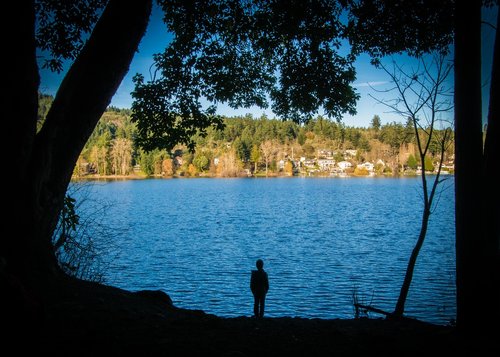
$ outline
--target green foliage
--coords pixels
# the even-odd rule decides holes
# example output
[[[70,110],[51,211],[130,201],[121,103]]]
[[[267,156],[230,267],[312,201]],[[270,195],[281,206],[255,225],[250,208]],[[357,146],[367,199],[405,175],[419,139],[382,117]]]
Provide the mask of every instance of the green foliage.
[[[256,164],[260,161],[261,157],[260,151],[258,145],[256,145],[254,144],[251,151],[251,161],[255,163]]]
[[[249,145],[243,140],[239,137],[236,137],[233,143],[233,147],[239,160],[243,162],[247,162],[248,161],[250,157],[251,149]]]
[[[204,136],[208,127],[212,126],[218,129],[222,129],[222,118],[215,114],[215,107],[211,106],[207,109],[203,109],[200,103],[192,101],[192,96],[197,97],[197,88],[186,85],[178,90],[183,93],[176,97],[166,83],[156,81],[144,82],[144,77],[138,74],[133,79],[136,89],[131,93],[134,100],[132,107],[132,120],[136,123],[138,132],[137,141],[138,145],[148,152],[156,148],[171,150],[176,144],[181,143],[187,145],[190,150],[194,150],[195,143],[192,139],[195,134]]]
[[[353,114],[358,96],[350,85],[355,80],[354,55],[340,48],[345,39],[351,43],[355,54],[365,50],[375,56],[406,51],[416,54],[433,49],[444,49],[451,41],[451,19],[453,0],[425,0],[417,5],[408,0],[339,2],[331,1],[314,2],[294,0],[269,2],[255,1],[157,1],[164,12],[164,20],[169,30],[176,35],[164,52],[155,55],[156,75],[147,82],[141,74],[134,77],[135,87],[132,120],[137,124],[134,144],[148,151],[158,148],[170,150],[178,143],[185,144],[190,150],[194,150],[193,137],[202,138],[210,132],[219,133],[223,125],[222,117],[215,115],[215,104],[225,103],[234,108],[256,106],[264,108],[270,106],[279,117],[297,122],[308,122],[321,108],[329,118],[340,119],[344,113]],[[61,72],[63,61],[76,58],[107,2],[103,0],[83,0],[76,3],[51,0],[35,0],[36,43],[43,56],[43,67]],[[278,137],[279,141],[293,140],[300,134],[291,126],[283,128]],[[322,133],[330,138],[338,136],[343,143],[345,138],[330,126],[328,134],[321,128]],[[260,142],[271,138],[265,129],[253,136]],[[348,14],[349,25],[345,26],[343,14]],[[201,104],[202,98],[209,100],[207,107]],[[302,133],[300,143],[304,143]]]
[[[430,172],[434,171],[434,166],[431,158],[427,156],[424,159],[424,167],[425,171],[429,171]]]
[[[375,114],[371,121],[371,127],[376,131],[380,130],[381,124],[381,120],[379,116]]]
[[[306,136],[305,133],[303,129],[300,129],[297,137],[299,145],[303,146],[306,140]]]
[[[379,135],[380,141],[387,144],[392,148],[395,148],[400,146],[402,142],[402,138],[403,126],[398,123],[389,123],[391,124],[384,125]]]
[[[145,151],[141,149],[139,155],[138,162],[141,168],[141,171],[148,176],[150,176],[154,174],[155,163],[154,162],[154,157],[156,153],[155,151],[149,152],[145,152]]]
[[[414,170],[418,169],[417,168],[417,164],[418,164],[417,160],[414,155],[410,155],[408,158],[406,165],[411,169]]]
[[[343,155],[340,151],[341,150],[337,151],[336,151],[334,155],[334,160],[337,162],[343,161],[344,160],[344,156]]]
[[[193,160],[193,164],[199,172],[204,172],[208,170],[210,165],[210,161],[208,157],[205,154],[201,153],[196,153],[194,156]]]
[[[54,99],[52,95],[44,94],[39,92],[38,97],[38,111],[37,128],[37,132],[41,129]]]
[[[101,10],[107,2],[106,0],[81,0],[76,2],[72,1],[48,0],[35,0],[36,22],[36,32],[35,37],[37,47],[41,49],[45,56],[42,68],[48,68],[53,71],[61,72],[63,68],[63,61],[68,59],[72,60],[76,58],[85,42],[86,37],[91,31],[101,13]]]
[[[344,160],[344,150],[349,148],[357,150],[354,160],[361,164],[365,159],[373,160],[372,143],[376,150],[383,143],[399,150],[401,144],[414,143],[414,135],[409,135],[408,130],[414,130],[399,123],[384,124],[377,133],[371,128],[349,127],[321,117],[311,119],[308,123],[300,125],[292,121],[285,121],[263,117],[255,119],[250,116],[244,116],[222,119],[224,130],[209,129],[203,138],[197,134],[193,139],[195,144],[193,153],[183,145],[176,145],[172,151],[156,149],[148,151],[138,147],[136,123],[132,122],[130,110],[108,108],[97,125],[82,153],[81,158],[91,169],[89,173],[104,175],[121,174],[132,171],[132,165],[139,164],[141,172],[148,176],[167,174],[193,174],[210,172],[215,175],[216,169],[212,164],[214,158],[219,158],[230,149],[241,167],[257,171],[259,164],[264,163],[260,145],[267,141],[272,142],[274,153],[286,151],[290,156],[292,145],[296,155],[315,158],[320,150],[331,150],[333,158],[338,162]],[[116,159],[118,142],[131,145],[132,149],[122,150],[120,158]],[[177,157],[182,157],[182,167],[177,167],[171,161],[167,170],[165,161]],[[416,158],[412,155],[406,164],[413,168],[417,167],[411,162]],[[273,157],[268,163],[268,169],[274,168],[272,161],[282,159]],[[120,162],[130,163],[130,167],[124,169]],[[434,135],[440,135],[441,130],[436,130]],[[383,160],[391,160],[387,156]]]
[[[359,139],[357,147],[361,150],[367,152],[371,150],[371,147],[366,135],[361,135],[360,139]]]

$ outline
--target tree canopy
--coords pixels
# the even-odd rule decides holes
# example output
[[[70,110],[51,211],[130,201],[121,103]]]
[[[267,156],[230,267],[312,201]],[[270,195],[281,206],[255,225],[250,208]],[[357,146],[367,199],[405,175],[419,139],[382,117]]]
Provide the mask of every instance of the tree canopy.
[[[193,146],[189,138],[198,131],[203,132],[209,126],[221,127],[221,118],[215,115],[217,103],[226,103],[233,108],[256,106],[265,108],[269,106],[278,117],[304,123],[317,113],[340,120],[345,113],[355,114],[355,105],[359,96],[351,85],[355,79],[354,56],[364,51],[376,56],[405,51],[415,54],[437,49],[445,52],[452,39],[452,0],[414,2],[405,0],[379,1],[298,1],[273,0],[233,1],[206,1],[158,1],[164,12],[164,22],[175,37],[165,51],[155,56],[156,70],[152,78],[146,79],[140,74],[136,75],[132,119],[138,123],[140,145],[149,151],[156,147],[170,148],[178,142]]]
[[[354,56],[341,48],[346,26],[341,21],[341,14],[344,8],[338,1],[162,1],[161,5],[165,14],[164,20],[169,30],[175,34],[173,41],[165,51],[155,57],[156,72],[154,77],[146,81],[142,75],[135,76],[136,89],[133,94],[133,118],[137,122],[142,145],[146,148],[157,146],[169,148],[177,139],[189,145],[188,137],[198,129],[204,130],[209,125],[220,125],[220,118],[214,115],[216,105],[223,102],[234,108],[256,105],[260,107],[271,107],[278,116],[298,122],[308,121],[321,107],[329,117],[340,119],[343,113],[354,114],[357,95],[351,85],[355,78]],[[207,108],[203,108],[204,101],[209,103]]]
[[[419,56],[425,53],[436,51],[446,53],[453,40],[453,21],[455,0],[354,0],[350,2],[349,23],[347,27],[347,33],[355,53],[367,52],[372,56],[378,58],[396,53],[407,53],[414,56]]]
[[[51,69],[53,71],[61,72],[63,68],[63,60],[73,60],[77,57],[87,38],[101,14],[103,8],[107,2],[106,0],[87,0],[75,2],[71,1],[43,0],[35,0],[36,22],[36,32],[35,34],[36,44],[39,49],[47,53],[43,60],[42,67]]]

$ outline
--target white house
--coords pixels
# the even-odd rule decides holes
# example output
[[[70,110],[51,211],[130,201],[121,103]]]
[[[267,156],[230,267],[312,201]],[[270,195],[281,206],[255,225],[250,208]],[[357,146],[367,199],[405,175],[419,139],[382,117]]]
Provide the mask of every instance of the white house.
[[[335,167],[335,160],[331,159],[319,159],[318,161],[318,165],[321,171],[329,171],[330,169]]]
[[[345,154],[351,157],[355,157],[357,154],[357,150],[353,149],[347,149],[349,150],[345,150]]]
[[[351,168],[352,166],[352,164],[350,162],[346,161],[341,161],[337,163],[337,166],[343,170],[345,170],[347,168]]]
[[[311,169],[316,168],[316,160],[312,159],[305,159],[303,162],[301,159],[301,166],[304,167]]]
[[[370,172],[373,172],[374,168],[374,164],[370,162],[367,162],[357,165],[358,168],[363,168]]]

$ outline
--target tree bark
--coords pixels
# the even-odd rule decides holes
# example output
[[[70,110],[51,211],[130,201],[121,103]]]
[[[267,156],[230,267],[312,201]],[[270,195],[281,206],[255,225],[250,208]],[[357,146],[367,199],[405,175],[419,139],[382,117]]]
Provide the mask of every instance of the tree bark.
[[[402,317],[404,312],[405,304],[413,276],[414,270],[418,256],[426,236],[430,214],[431,214],[430,209],[426,203],[426,207],[424,207],[421,226],[420,233],[416,244],[412,251],[408,264],[406,271],[405,276],[396,305],[393,315],[397,317]],[[423,193],[427,196],[427,192]]]
[[[457,327],[463,331],[472,331],[481,321],[486,312],[478,313],[477,309],[485,298],[480,280],[483,276],[483,272],[480,250],[484,244],[483,240],[481,212],[482,208],[481,191],[484,184],[480,175],[474,168],[482,164],[483,152],[481,108],[481,0],[472,0],[470,1],[457,1],[455,5],[455,51],[454,55],[455,87],[454,101],[455,107],[455,179],[456,251],[457,316]]]
[[[27,195],[26,188],[27,178],[31,174],[29,163],[36,131],[39,77],[36,58],[34,1],[18,1],[11,4],[8,11],[11,21],[2,23],[8,26],[2,29],[2,44],[4,51],[8,53],[6,69],[4,73],[4,86],[6,90],[2,97],[2,122],[6,136],[3,141],[4,148],[3,153],[8,155],[9,178],[3,215],[2,233],[0,240],[0,254],[5,264],[5,269],[10,273],[24,274],[25,266],[24,261],[17,261],[18,253],[25,249],[28,236],[25,231],[24,211]]]
[[[29,178],[21,189],[27,193],[22,204],[23,210],[19,215],[19,221],[28,240],[16,250],[10,253],[27,267],[32,275],[52,275],[58,271],[51,244],[52,235],[76,161],[85,144],[128,70],[129,66],[147,26],[151,10],[151,0],[141,0],[130,2],[111,0],[105,8],[88,41],[63,80],[41,131],[36,135],[28,165],[30,170]]]
[[[500,41],[496,35],[493,54],[488,120],[484,150],[484,165],[485,191],[483,195],[485,202],[484,220],[485,234],[485,243],[484,252],[488,266],[486,267],[488,288],[492,295],[489,298],[493,301],[500,301],[500,219],[500,187],[498,184],[496,172],[500,166],[500,148],[499,144],[500,138],[500,115],[499,111],[500,91]],[[497,321],[500,319],[500,309],[492,309],[491,321]],[[497,31],[500,24],[499,13],[497,13]]]

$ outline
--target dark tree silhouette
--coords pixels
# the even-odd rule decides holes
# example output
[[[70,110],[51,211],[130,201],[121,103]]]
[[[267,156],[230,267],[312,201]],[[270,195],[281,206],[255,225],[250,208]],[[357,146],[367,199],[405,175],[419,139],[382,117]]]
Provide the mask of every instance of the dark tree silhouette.
[[[14,144],[10,149],[14,164],[12,186],[8,202],[9,209],[2,229],[1,254],[5,259],[7,271],[27,283],[42,283],[40,277],[57,275],[58,269],[51,245],[51,238],[76,161],[84,145],[128,70],[129,65],[147,26],[151,9],[151,1],[124,2],[111,0],[103,11],[99,9],[99,1],[80,2],[78,7],[69,2],[46,1],[35,2],[16,2],[11,10],[15,18],[12,22],[13,28],[8,32],[2,31],[7,48],[13,57],[7,75],[7,110],[4,114],[7,134],[15,138]],[[47,62],[48,66],[56,69],[63,58],[75,58],[59,89],[41,130],[37,134],[37,105],[39,78],[36,53],[38,47],[50,51],[52,59]],[[84,45],[80,46],[80,40],[100,17]],[[7,228],[11,231],[13,226],[16,235],[7,234]],[[35,36],[36,20],[40,31]],[[45,16],[51,11],[53,16]]]
[[[444,181],[441,177],[441,169],[443,164],[445,151],[451,145],[451,124],[450,120],[442,122],[441,114],[452,111],[452,86],[449,82],[453,66],[441,55],[434,55],[419,58],[419,66],[409,71],[394,63],[392,70],[381,64],[377,64],[389,76],[392,86],[388,89],[379,92],[395,97],[387,98],[374,98],[380,103],[386,106],[392,111],[411,121],[422,169],[421,175],[423,206],[420,232],[410,256],[398,299],[392,317],[403,317],[406,302],[418,256],[426,237],[430,217],[434,207],[436,198],[439,197],[438,185]],[[426,174],[425,161],[433,144],[437,145],[438,167],[432,179]],[[439,136],[436,130],[438,125],[442,125],[446,127]]]
[[[446,51],[453,40],[453,11],[455,0],[421,0],[417,1],[407,0],[351,0],[350,5],[348,33],[349,39],[357,53],[365,52],[376,58],[403,52],[416,56],[435,51]]]
[[[481,0],[463,1],[445,1],[371,0],[357,2],[352,11],[351,38],[355,47],[376,57],[401,52],[417,54],[433,49],[442,50],[453,41],[454,46],[455,160],[456,237],[457,291],[457,326],[463,331],[469,333],[481,333],[479,326],[487,326],[487,320],[498,321],[500,312],[492,308],[490,313],[478,313],[478,307],[484,303],[485,296],[490,301],[500,301],[500,227],[497,220],[500,215],[500,189],[494,182],[494,168],[499,165],[498,144],[500,134],[498,110],[498,66],[494,65],[491,80],[490,104],[486,135],[483,149],[483,131],[481,105],[481,6],[498,5],[498,1]],[[498,40],[496,40],[493,63],[498,64]],[[422,36],[431,42],[422,43],[417,40]],[[432,9],[428,14],[424,9]],[[483,168],[479,173],[477,167]]]
[[[483,133],[481,99],[481,0],[464,2],[457,1],[455,12],[455,30],[454,34],[455,50],[455,131],[456,172],[455,176],[456,206],[457,323],[466,332],[483,333],[489,320],[498,321],[500,314],[498,309],[492,309],[490,313],[478,312],[478,307],[484,304],[485,298],[491,301],[500,301],[500,227],[497,220],[500,215],[500,190],[494,182],[494,168],[499,166],[498,143],[499,139],[498,88],[498,38],[496,38],[493,59],[493,70],[491,80],[490,104],[485,142],[483,148]],[[483,168],[479,172],[474,167]]]
[[[196,131],[210,125],[220,126],[220,119],[214,115],[217,103],[225,102],[232,108],[256,106],[263,107],[270,106],[278,116],[298,122],[306,121],[321,110],[329,117],[340,119],[344,113],[354,113],[357,96],[350,84],[355,80],[354,57],[350,53],[342,54],[341,41],[344,37],[345,27],[340,16],[344,8],[338,1],[295,1],[162,1],[166,25],[175,35],[173,41],[165,51],[155,57],[156,72],[153,77],[147,80],[141,75],[135,77],[133,119],[138,125],[139,143],[148,150],[155,147],[169,148],[179,140],[192,147],[191,137]],[[211,104],[205,108],[201,105],[203,98]]]

